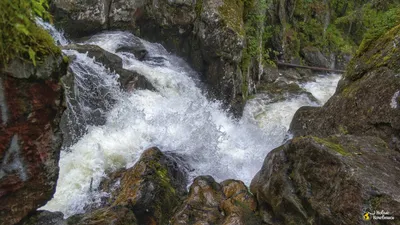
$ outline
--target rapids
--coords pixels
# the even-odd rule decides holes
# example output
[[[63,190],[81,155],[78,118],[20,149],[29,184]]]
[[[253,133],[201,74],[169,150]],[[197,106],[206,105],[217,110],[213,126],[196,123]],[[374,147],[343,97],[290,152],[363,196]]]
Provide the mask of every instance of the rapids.
[[[104,94],[117,101],[112,106],[108,105],[100,110],[105,117],[105,124],[100,126],[86,125],[86,133],[72,146],[64,146],[59,163],[60,171],[56,192],[53,199],[41,209],[63,212],[66,217],[84,212],[85,206],[108,194],[95,191],[108,172],[132,166],[147,147],[158,146],[161,150],[179,155],[189,166],[190,180],[199,175],[212,175],[218,182],[228,178],[239,179],[248,184],[261,167],[263,161],[268,152],[282,143],[287,135],[287,131],[293,116],[297,109],[302,106],[323,104],[334,92],[340,75],[320,76],[313,82],[301,85],[318,99],[319,103],[313,102],[305,95],[296,96],[285,101],[269,103],[258,97],[248,101],[241,119],[234,119],[223,109],[218,101],[208,100],[196,73],[183,60],[169,53],[161,45],[141,40],[151,57],[158,58],[157,62],[151,60],[139,61],[129,52],[116,52],[117,47],[128,46],[133,35],[126,32],[108,32],[95,35],[84,43],[94,44],[121,57],[125,69],[136,71],[146,77],[155,87],[156,91],[144,90],[136,90],[128,94],[120,90],[117,83],[118,74],[111,72],[101,64],[83,54],[70,50],[64,50],[64,54],[75,57],[69,67],[76,77],[75,85],[82,99],[78,101],[82,106],[80,112],[89,115],[96,107],[88,107],[93,92],[99,88],[109,90]],[[70,42],[48,24],[37,21],[48,30],[59,44],[64,45]],[[95,82],[88,85],[91,80]]]

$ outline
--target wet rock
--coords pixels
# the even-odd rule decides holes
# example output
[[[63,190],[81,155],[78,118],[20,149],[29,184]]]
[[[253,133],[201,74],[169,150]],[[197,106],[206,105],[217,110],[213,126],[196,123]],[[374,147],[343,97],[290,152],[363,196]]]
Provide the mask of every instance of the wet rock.
[[[222,224],[223,219],[223,215],[221,209],[219,208],[220,204],[225,198],[224,194],[223,194],[221,185],[216,182],[211,176],[201,176],[196,178],[190,188],[189,195],[182,205],[177,211],[172,220],[172,224],[176,225],[191,224]]]
[[[98,209],[89,213],[82,215],[76,215],[69,218],[67,220],[68,225],[136,225],[138,224],[135,216],[133,212],[127,208],[122,206],[115,206],[111,207]]]
[[[326,68],[330,68],[330,64],[327,58],[322,54],[318,48],[314,47],[306,47],[301,50],[301,53],[308,65],[318,67]]]
[[[67,225],[68,223],[63,218],[63,214],[60,212],[39,211],[38,211],[36,213],[28,218],[23,220],[20,224],[21,225]]]
[[[339,83],[338,89],[333,97],[321,108],[303,107],[298,110],[295,115],[290,128],[295,136],[311,135],[316,136],[327,136],[335,134],[348,134],[378,136],[384,140],[394,149],[400,150],[396,140],[400,140],[400,120],[399,99],[397,94],[400,90],[400,82],[399,69],[400,51],[394,47],[396,43],[400,44],[400,26],[398,26],[380,38],[368,48],[354,58],[349,65],[344,77]]]
[[[4,70],[0,71],[0,170],[0,224],[15,224],[27,215],[45,204],[52,196],[55,190],[58,173],[58,163],[62,138],[58,125],[64,108],[63,103],[63,89],[60,83],[60,77],[66,73],[66,65],[61,55],[46,57],[42,63],[38,64],[36,68],[31,63],[13,60]]]
[[[345,136],[333,136],[325,138],[311,137],[298,137],[269,153],[265,160],[262,168],[251,183],[251,190],[255,195],[259,204],[261,214],[265,222],[272,224],[364,224],[363,217],[364,213],[382,210],[390,212],[396,219],[399,215],[400,203],[399,198],[400,194],[399,185],[400,172],[398,165],[400,158],[400,153],[390,149],[384,141],[377,137],[344,135]],[[380,224],[382,221],[370,220],[370,224]],[[386,221],[386,224],[397,224],[393,221]]]
[[[136,21],[144,14],[145,6],[151,1],[145,0],[132,1],[120,0],[114,0],[111,5],[109,15],[109,24],[110,28],[127,29],[131,29],[136,27]]]
[[[121,86],[124,90],[143,89],[147,89],[154,90],[154,88],[150,82],[143,76],[136,72],[123,69],[122,64],[122,59],[118,56],[105,50],[100,47],[96,45],[90,45],[86,44],[82,45],[78,44],[72,44],[62,47],[65,49],[75,50],[81,53],[87,53],[89,57],[93,58],[97,61],[101,63],[106,67],[115,72],[120,76],[119,79]],[[121,48],[117,50],[122,51],[127,51],[136,52],[137,56],[143,58],[146,54],[143,49],[139,47],[138,49],[134,48]]]
[[[60,0],[55,0],[51,2],[51,10],[56,22],[56,25],[64,30],[68,36],[73,37],[81,37],[92,34],[107,28],[111,0],[94,0],[82,1]]]
[[[257,203],[252,195],[248,191],[246,186],[241,181],[229,180],[223,182],[219,185],[211,176],[201,176],[196,178],[190,188],[190,191],[188,196],[182,205],[177,209],[175,214],[171,220],[171,223],[175,225],[185,224],[208,224],[239,225],[243,224],[250,225],[261,224],[261,222],[255,214],[255,210],[257,209]]]
[[[175,207],[179,205],[182,197],[186,194],[187,178],[185,173],[173,159],[165,155],[157,148],[150,148],[144,152],[138,162],[131,168],[124,171],[120,171],[110,175],[110,179],[103,182],[102,186],[102,190],[110,192],[111,196],[107,204],[114,206],[124,206],[133,211],[138,220],[138,224],[168,224],[168,221]]]
[[[286,100],[296,96],[305,95],[312,101],[314,102],[318,102],[318,101],[312,94],[308,92],[297,84],[298,83],[291,82],[283,78],[282,79],[278,79],[273,83],[269,83],[263,84],[257,87],[257,91],[259,96],[263,95],[264,97],[262,98],[267,98],[269,103],[277,102]]]
[[[223,225],[257,225],[261,224],[261,219],[257,216],[255,216],[255,212],[257,209],[257,202],[253,195],[248,191],[248,189],[242,181],[232,180],[227,180],[221,183],[221,184],[224,195],[226,199],[221,203],[221,209],[223,210],[225,217]]]

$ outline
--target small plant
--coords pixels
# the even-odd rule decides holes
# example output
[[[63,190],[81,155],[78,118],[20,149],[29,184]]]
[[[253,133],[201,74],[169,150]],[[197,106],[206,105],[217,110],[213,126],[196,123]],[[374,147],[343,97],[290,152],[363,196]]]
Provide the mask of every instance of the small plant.
[[[42,60],[44,56],[51,54],[60,54],[60,49],[55,45],[51,36],[44,30],[36,25],[35,21],[35,17],[40,17],[47,21],[51,20],[51,15],[47,12],[48,4],[47,0],[0,0],[0,67],[3,68],[12,58],[19,58],[26,61],[31,61],[36,66],[38,62]]]

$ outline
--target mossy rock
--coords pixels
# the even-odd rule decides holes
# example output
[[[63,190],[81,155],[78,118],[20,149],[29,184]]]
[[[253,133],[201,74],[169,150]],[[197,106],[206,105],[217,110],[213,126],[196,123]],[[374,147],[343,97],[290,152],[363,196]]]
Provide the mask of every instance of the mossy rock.
[[[138,162],[131,168],[124,171],[118,171],[115,176],[111,174],[112,181],[104,181],[102,185],[104,191],[111,191],[111,197],[108,204],[112,206],[123,206],[128,208],[134,212],[139,224],[168,224],[168,221],[175,207],[179,205],[183,197],[186,193],[187,179],[186,174],[177,164],[171,156],[166,156],[157,148],[150,148],[143,152]],[[120,186],[114,184],[120,181]],[[113,189],[112,187],[118,187]]]
[[[400,193],[397,182],[400,177],[400,173],[396,170],[398,157],[400,157],[400,153],[390,149],[382,139],[369,136],[336,135],[324,138],[308,136],[295,138],[291,141],[269,153],[265,160],[262,168],[252,182],[250,188],[257,198],[260,207],[260,213],[272,215],[272,220],[278,221],[282,224],[307,224],[363,224],[363,216],[364,211],[372,212],[381,208],[390,212],[395,218],[399,215],[400,203],[397,197]]]

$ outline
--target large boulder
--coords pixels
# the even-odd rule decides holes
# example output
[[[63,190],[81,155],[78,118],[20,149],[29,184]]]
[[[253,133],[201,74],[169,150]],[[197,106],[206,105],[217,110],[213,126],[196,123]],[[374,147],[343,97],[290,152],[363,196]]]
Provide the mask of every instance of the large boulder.
[[[328,68],[330,67],[330,63],[326,57],[322,54],[318,48],[309,46],[304,48],[301,51],[301,53],[308,65],[317,67]]]
[[[119,171],[109,175],[109,179],[104,180],[101,186],[101,190],[111,194],[109,199],[107,199],[105,205],[118,206],[123,206],[129,209],[135,214],[139,224],[147,225],[148,224],[168,224],[168,221],[173,212],[174,208],[178,206],[186,192],[187,180],[187,176],[185,172],[173,158],[164,154],[157,148],[150,148],[144,152],[137,163],[130,169]]]
[[[227,180],[219,184],[210,176],[201,176],[196,178],[190,188],[189,194],[181,206],[177,209],[175,214],[171,220],[171,223],[175,225],[202,224],[239,225],[257,225],[262,223],[255,214],[257,207],[257,203],[243,182],[235,180]]]
[[[394,149],[400,150],[400,77],[399,73],[400,69],[400,52],[398,48],[400,45],[400,25],[399,25],[370,45],[370,46],[353,58],[343,78],[340,82],[335,94],[322,108],[304,107],[300,108],[296,113],[293,119],[290,129],[295,136],[309,135],[318,136],[328,136],[334,134],[346,134],[378,136],[384,140]]]
[[[400,158],[400,153],[390,149],[384,141],[377,137],[344,135],[346,136],[333,136],[326,138],[321,138],[309,136],[296,138],[268,154],[260,171],[252,181],[250,190],[256,195],[264,222],[271,224],[322,224],[326,225],[343,224],[365,224],[363,215],[368,212],[372,213],[384,210],[397,219],[400,215],[400,191],[399,187],[400,173],[398,166]],[[399,224],[392,220],[384,221],[372,220],[368,224]]]
[[[5,68],[0,71],[0,183],[0,224],[4,225],[17,223],[25,216],[43,205],[52,198],[55,189],[59,171],[58,163],[62,138],[59,126],[60,118],[64,108],[64,100],[63,89],[60,83],[60,77],[66,73],[66,64],[60,53],[53,56],[47,56],[36,67],[32,64],[18,59],[13,60]]]
[[[71,37],[80,37],[91,34],[102,30],[108,28],[108,20],[110,8],[111,0],[88,0],[84,1],[68,0],[55,0],[51,2],[51,10],[54,17],[57,25],[62,27],[65,32]]]

